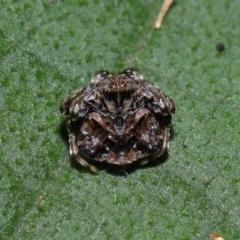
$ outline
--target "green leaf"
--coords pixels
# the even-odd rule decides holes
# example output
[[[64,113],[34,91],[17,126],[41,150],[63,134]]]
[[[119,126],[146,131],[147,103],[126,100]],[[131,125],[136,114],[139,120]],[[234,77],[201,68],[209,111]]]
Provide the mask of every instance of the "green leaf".
[[[1,187],[0,192],[0,239],[181,239],[209,239],[209,235],[214,232],[221,234],[227,239],[240,239],[240,208],[239,199],[240,179],[239,148],[240,144],[239,109],[240,95],[239,78],[240,74],[239,19],[240,0],[201,1],[189,0],[177,1],[168,13],[159,31],[152,30],[152,26],[161,5],[161,1],[96,1],[88,0],[59,1],[1,0],[0,5],[0,108],[1,112],[0,125]],[[126,67],[136,67],[149,80],[155,82],[164,93],[173,97],[178,108],[173,121],[173,135],[170,145],[169,157],[165,162],[156,166],[140,169],[124,177],[116,176],[103,171],[95,175],[80,167],[70,161],[67,144],[61,134],[61,128],[65,118],[59,114],[59,102],[77,88],[86,85],[96,70],[105,69],[117,73]],[[218,42],[225,42],[226,50],[218,53],[215,48]]]

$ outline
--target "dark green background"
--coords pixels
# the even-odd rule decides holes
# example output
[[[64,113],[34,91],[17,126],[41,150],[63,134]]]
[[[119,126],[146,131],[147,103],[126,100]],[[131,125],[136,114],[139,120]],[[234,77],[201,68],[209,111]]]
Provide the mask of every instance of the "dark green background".
[[[228,239],[240,239],[240,206],[239,202],[240,178],[240,129],[239,125],[240,113],[239,79],[240,75],[240,0],[179,0],[173,6],[165,19],[161,30],[156,31],[151,28],[160,8],[162,1],[129,1],[125,0],[105,1],[80,0],[70,1],[32,1],[24,0],[20,1],[0,0],[0,108],[1,112],[0,125],[0,154],[1,158],[0,177],[1,181],[0,194],[0,239],[178,239],[182,240],[209,239],[209,234],[216,231]],[[86,85],[95,71],[102,68],[117,73],[127,67],[136,67],[148,79],[156,83],[164,93],[173,97],[177,107],[176,115],[173,120],[174,135],[171,141],[168,159],[162,164],[149,168],[140,169],[125,177],[115,176],[104,171],[97,175],[71,164],[67,144],[60,134],[60,127],[66,117],[59,115],[59,102],[77,88]],[[215,47],[218,42],[225,42],[226,48],[225,52],[217,53]]]

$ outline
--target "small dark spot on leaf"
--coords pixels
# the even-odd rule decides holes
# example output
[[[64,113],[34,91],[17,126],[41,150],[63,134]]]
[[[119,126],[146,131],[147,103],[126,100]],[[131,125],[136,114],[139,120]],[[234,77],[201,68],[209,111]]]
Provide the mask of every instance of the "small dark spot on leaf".
[[[216,46],[216,50],[219,52],[221,52],[225,50],[225,44],[223,43],[218,43]]]

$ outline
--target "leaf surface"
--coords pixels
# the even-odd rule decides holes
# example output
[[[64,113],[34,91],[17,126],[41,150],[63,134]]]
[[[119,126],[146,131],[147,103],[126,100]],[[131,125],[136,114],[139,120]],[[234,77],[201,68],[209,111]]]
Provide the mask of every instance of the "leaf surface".
[[[178,239],[182,240],[199,239],[209,239],[209,234],[216,232],[221,234],[227,239],[240,239],[240,208],[239,199],[240,179],[239,148],[240,144],[239,111],[240,94],[239,81],[240,72],[239,17],[240,2],[236,0],[203,1],[185,0],[179,1],[172,6],[159,31],[152,30],[152,26],[161,5],[161,1],[97,1],[87,0],[59,1],[55,0],[31,1],[25,0],[0,1],[0,102],[1,117],[0,122],[0,152],[1,160],[0,177],[1,181],[0,198],[0,239]],[[117,73],[126,67],[136,67],[149,80],[154,82],[165,93],[173,97],[177,107],[176,115],[173,120],[173,132],[167,161],[156,166],[140,169],[126,176],[116,176],[103,171],[98,175],[92,174],[70,161],[67,144],[60,132],[65,118],[59,114],[59,102],[75,89],[86,85],[96,70],[105,69]],[[224,42],[226,50],[218,53],[215,48],[218,42]]]

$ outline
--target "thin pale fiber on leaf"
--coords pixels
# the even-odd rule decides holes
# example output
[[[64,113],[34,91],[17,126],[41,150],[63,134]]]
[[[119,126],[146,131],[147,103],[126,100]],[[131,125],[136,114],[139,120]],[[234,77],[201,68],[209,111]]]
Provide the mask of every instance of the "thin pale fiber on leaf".
[[[165,16],[171,5],[174,1],[175,0],[164,0],[163,4],[160,10],[157,18],[155,22],[154,27],[155,29],[159,29],[161,26],[163,20]]]

